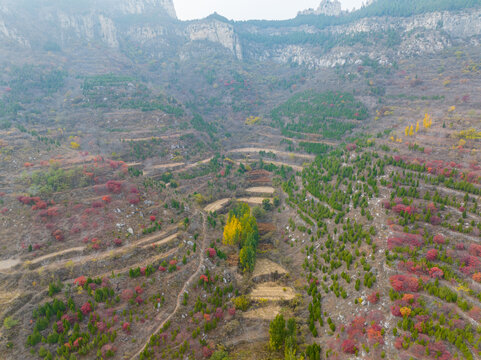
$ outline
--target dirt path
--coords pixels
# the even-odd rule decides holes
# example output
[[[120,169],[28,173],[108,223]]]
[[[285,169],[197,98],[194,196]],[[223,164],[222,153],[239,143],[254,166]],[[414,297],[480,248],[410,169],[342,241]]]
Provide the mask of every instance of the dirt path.
[[[222,207],[230,201],[230,198],[225,198],[216,201],[208,205],[204,208],[204,211],[208,212],[212,212],[220,210]]]
[[[269,198],[267,197],[250,197],[248,198],[240,198],[236,200],[239,202],[243,202],[256,205],[260,205],[262,204],[264,199]]]
[[[275,190],[273,187],[269,187],[265,186],[267,187],[254,187],[248,188],[247,187],[246,192],[253,193],[268,194],[272,194],[276,191]]]
[[[143,247],[144,249],[150,247],[154,247],[162,245],[167,243],[176,238],[179,234],[180,233],[176,233],[174,234],[169,236],[165,238],[151,244],[144,245]]]
[[[179,293],[177,297],[176,305],[174,309],[167,318],[164,319],[155,330],[153,333],[154,334],[158,333],[162,328],[176,313],[180,307],[183,297],[183,295],[187,289],[194,280],[199,277],[205,258],[205,252],[207,241],[207,220],[206,215],[202,212],[200,212],[202,216],[203,220],[203,235],[202,243],[200,251],[200,257],[199,264],[196,270],[186,282]],[[130,358],[131,360],[138,358],[150,340],[150,336],[147,341],[142,345],[141,349]]]
[[[50,254],[42,256],[33,260],[27,262],[27,264],[36,264],[42,261],[61,255],[73,252],[80,252],[84,251],[85,247],[74,247],[76,248],[71,248],[57,252]]]
[[[94,253],[77,258],[74,260],[70,258],[60,261],[48,264],[41,267],[43,269],[50,269],[64,266],[68,261],[72,261],[76,265],[81,265],[93,260],[98,261],[107,258],[111,258],[126,253],[134,248],[138,247],[143,244],[160,239],[156,244],[161,245],[169,242],[176,238],[179,233],[172,234],[165,238],[162,238],[175,227],[172,227],[163,232],[149,236],[138,241],[110,251],[105,251],[101,253]],[[68,249],[57,253],[47,255],[30,262],[26,262],[27,265],[31,265],[58,255],[72,251],[84,250],[84,248],[76,248],[72,249]],[[142,250],[148,248],[152,244],[149,244],[142,246]]]
[[[256,148],[248,147],[250,148],[246,148],[234,149],[227,152],[232,153],[259,153],[260,151],[271,152],[277,155],[279,155],[289,157],[295,157],[307,159],[311,160],[315,159],[315,156],[313,155],[294,153],[284,152],[286,151],[281,151],[273,149],[261,148]]]
[[[279,167],[282,166],[290,167],[294,170],[297,171],[301,171],[303,170],[303,166],[296,165],[290,164],[283,162],[267,160],[262,160],[267,164],[273,164]]]

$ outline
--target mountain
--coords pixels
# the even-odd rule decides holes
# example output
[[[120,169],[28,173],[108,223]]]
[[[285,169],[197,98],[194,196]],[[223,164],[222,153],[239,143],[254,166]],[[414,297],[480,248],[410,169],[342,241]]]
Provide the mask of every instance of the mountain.
[[[201,20],[182,22],[177,20],[172,0],[151,0],[61,1],[25,0],[17,1],[1,0],[0,5],[0,46],[10,53],[14,46],[18,51],[27,50],[60,50],[73,55],[78,49],[95,43],[125,54],[134,49],[141,49],[143,56],[162,59],[189,55],[182,49],[194,42],[219,45],[238,60],[261,61],[273,61],[281,63],[294,63],[312,68],[330,67],[347,63],[356,63],[366,56],[380,63],[393,62],[400,56],[412,56],[433,53],[455,45],[477,44],[481,31],[479,19],[481,12],[478,1],[460,2],[377,1],[357,11],[339,16],[315,15],[300,15],[294,19],[285,21],[261,21],[231,22],[217,14]]]

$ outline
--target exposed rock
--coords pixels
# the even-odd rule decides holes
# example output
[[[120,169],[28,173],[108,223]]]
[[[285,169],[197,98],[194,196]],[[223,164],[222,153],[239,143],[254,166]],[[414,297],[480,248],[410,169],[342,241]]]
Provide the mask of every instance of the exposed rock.
[[[233,26],[215,19],[208,19],[194,23],[187,28],[188,37],[193,41],[200,40],[206,40],[220,44],[232,52],[237,59],[242,60],[242,49],[237,35],[234,30]]]

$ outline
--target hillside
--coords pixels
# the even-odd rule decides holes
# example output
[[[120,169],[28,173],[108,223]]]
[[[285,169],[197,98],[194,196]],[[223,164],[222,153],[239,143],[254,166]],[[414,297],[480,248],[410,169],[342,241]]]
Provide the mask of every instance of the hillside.
[[[292,20],[235,22],[215,14],[199,21],[178,21],[172,0],[70,1],[0,0],[0,359],[212,359],[216,360],[345,359],[480,359],[481,312],[481,159],[480,155],[481,127],[481,30],[479,1],[377,1],[355,12],[335,16],[301,15]]]

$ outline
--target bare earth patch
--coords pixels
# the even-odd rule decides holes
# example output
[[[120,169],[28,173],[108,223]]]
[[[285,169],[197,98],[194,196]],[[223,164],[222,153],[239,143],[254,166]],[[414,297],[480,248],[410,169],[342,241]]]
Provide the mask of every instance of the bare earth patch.
[[[229,198],[225,198],[225,199],[218,200],[208,205],[204,208],[204,211],[208,212],[212,212],[217,211],[223,208],[223,206],[229,202],[230,200]]]
[[[280,312],[281,308],[279,305],[270,305],[268,306],[252,310],[250,310],[242,314],[242,317],[249,319],[259,320],[257,319],[259,319],[272,321]]]
[[[250,204],[259,205],[263,204],[262,203],[265,198],[263,197],[250,197],[248,198],[242,198],[236,199],[240,202],[244,202]]]
[[[7,259],[9,260],[4,260],[0,261],[0,271],[3,270],[7,270],[15,266],[20,263],[20,260],[18,259]]]
[[[276,191],[275,190],[273,187],[269,187],[265,186],[267,187],[253,187],[246,189],[246,192],[254,193],[267,194],[272,194]]]
[[[288,287],[284,287],[272,282],[269,282],[257,285],[251,292],[250,297],[254,300],[261,300],[261,299],[269,301],[275,301],[290,300],[294,298],[296,294],[292,288]]]
[[[253,279],[254,278],[266,275],[274,274],[276,273],[280,275],[286,274],[288,272],[283,267],[276,263],[268,259],[258,259],[256,262],[254,271],[252,275]]]

